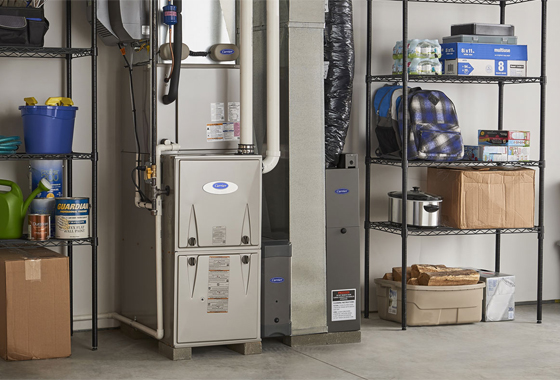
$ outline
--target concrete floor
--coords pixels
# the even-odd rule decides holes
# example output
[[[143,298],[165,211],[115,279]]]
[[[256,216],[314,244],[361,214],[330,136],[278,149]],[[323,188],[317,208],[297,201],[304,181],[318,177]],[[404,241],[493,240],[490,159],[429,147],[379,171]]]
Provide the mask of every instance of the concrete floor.
[[[544,308],[544,324],[536,325],[536,306],[521,306],[517,308],[515,322],[485,323],[458,326],[414,327],[403,333],[397,324],[380,320],[375,313],[363,322],[362,343],[356,344],[291,348],[276,341],[265,340],[262,355],[244,356],[222,347],[194,348],[192,361],[173,362],[158,355],[157,341],[151,339],[133,340],[126,337],[117,330],[107,330],[100,332],[98,352],[89,351],[90,332],[76,333],[73,338],[73,356],[67,359],[21,362],[0,362],[0,379],[236,379],[442,379],[560,379],[560,304],[546,304]]]

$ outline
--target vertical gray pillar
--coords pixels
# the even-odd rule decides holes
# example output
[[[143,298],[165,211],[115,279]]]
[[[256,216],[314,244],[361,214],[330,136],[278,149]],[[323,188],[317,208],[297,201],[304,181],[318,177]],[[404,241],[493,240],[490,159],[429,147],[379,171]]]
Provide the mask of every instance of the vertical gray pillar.
[[[325,221],[325,187],[323,58],[324,0],[281,0],[281,143],[282,157],[277,169],[263,177],[264,196],[263,215],[263,233],[265,237],[290,240],[293,248],[292,269],[292,335],[303,335],[327,332]],[[255,1],[255,112],[254,117],[259,154],[265,152],[266,102],[266,42],[265,1]]]
[[[292,275],[292,321],[293,335],[300,335],[327,332],[326,308],[325,197],[324,114],[323,61],[324,0],[290,0],[288,12],[289,17],[282,25],[289,37],[288,48],[288,77],[289,91],[289,115],[288,122],[290,155],[289,159],[290,183],[290,240],[293,246]]]

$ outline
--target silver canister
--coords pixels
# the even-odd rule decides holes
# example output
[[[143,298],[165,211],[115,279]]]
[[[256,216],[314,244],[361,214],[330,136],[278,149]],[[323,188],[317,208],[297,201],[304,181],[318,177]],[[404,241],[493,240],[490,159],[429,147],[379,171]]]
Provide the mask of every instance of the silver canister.
[[[442,198],[440,196],[424,193],[418,187],[414,187],[412,191],[407,191],[407,224],[412,226],[421,227],[438,227],[440,224],[440,214]],[[389,199],[389,205],[388,216],[391,223],[402,224],[402,192],[394,191],[388,193]]]

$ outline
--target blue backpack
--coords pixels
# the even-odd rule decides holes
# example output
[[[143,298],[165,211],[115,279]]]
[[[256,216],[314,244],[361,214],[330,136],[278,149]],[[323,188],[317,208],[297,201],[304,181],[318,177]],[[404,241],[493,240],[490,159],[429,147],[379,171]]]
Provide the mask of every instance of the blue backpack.
[[[463,159],[463,142],[454,103],[442,92],[438,91],[422,90],[413,92],[409,96],[409,111],[410,119],[408,151],[408,156],[410,160],[418,159],[434,161],[451,161]],[[403,133],[403,108],[400,104],[398,119],[400,137]]]
[[[402,149],[402,140],[400,136],[398,118],[398,112],[402,98],[403,86],[395,85],[386,85],[375,92],[373,100],[375,126],[375,133],[380,147],[376,150],[376,155],[387,158],[400,158]],[[409,89],[410,94],[420,90],[419,87],[414,89]]]

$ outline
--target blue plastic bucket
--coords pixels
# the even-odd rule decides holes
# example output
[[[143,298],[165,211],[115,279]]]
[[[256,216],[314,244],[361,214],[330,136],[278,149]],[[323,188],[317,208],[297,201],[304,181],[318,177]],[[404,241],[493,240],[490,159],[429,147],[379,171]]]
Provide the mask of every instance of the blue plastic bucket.
[[[72,152],[72,146],[75,118],[78,107],[72,106],[50,106],[43,105],[39,106],[19,106],[22,115],[24,132],[24,139],[27,153],[34,154],[66,154]]]

